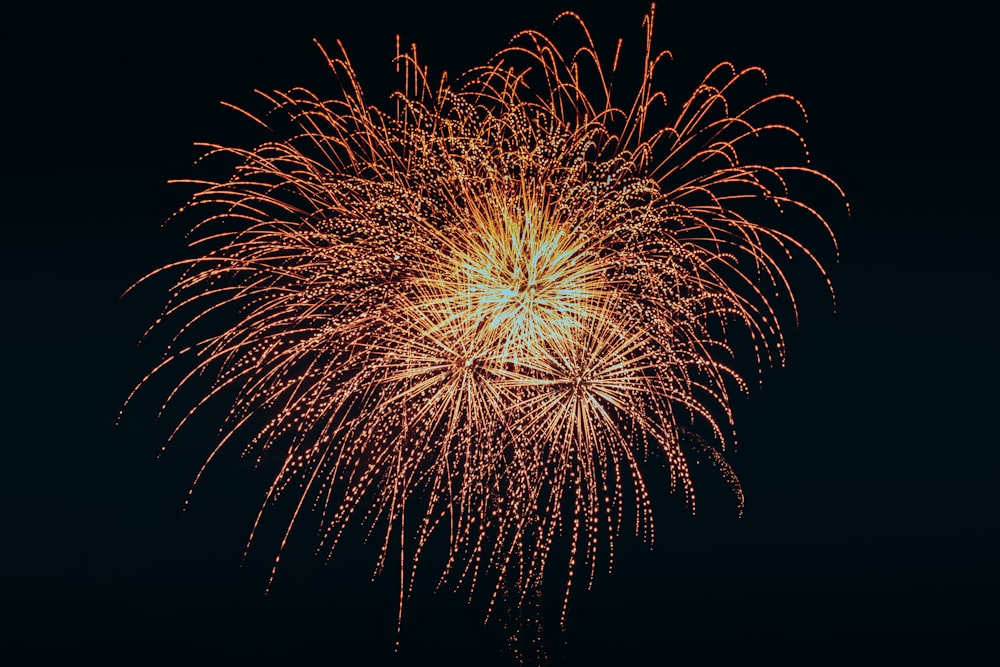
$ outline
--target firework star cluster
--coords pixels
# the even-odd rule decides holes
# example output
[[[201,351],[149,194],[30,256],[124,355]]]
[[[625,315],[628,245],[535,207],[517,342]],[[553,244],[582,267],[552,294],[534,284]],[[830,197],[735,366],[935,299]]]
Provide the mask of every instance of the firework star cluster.
[[[323,52],[340,85],[331,100],[302,89],[262,94],[264,111],[238,110],[270,130],[267,141],[248,149],[207,144],[207,157],[225,155],[236,166],[222,182],[201,182],[180,218],[192,220],[194,257],[159,269],[176,277],[160,326],[173,323],[176,334],[161,363],[140,385],[180,367],[163,408],[181,402],[177,429],[207,405],[223,401],[229,411],[206,465],[224,448],[242,448],[246,455],[283,461],[251,530],[251,540],[279,497],[294,497],[284,540],[301,517],[319,515],[319,548],[329,555],[352,524],[364,526],[382,547],[377,569],[400,567],[401,594],[410,590],[419,565],[448,587],[490,591],[488,614],[500,598],[515,606],[556,572],[567,602],[571,590],[613,563],[615,541],[625,531],[653,541],[650,487],[669,486],[695,510],[691,458],[712,462],[742,506],[739,482],[722,455],[735,442],[730,393],[747,387],[742,375],[783,362],[783,322],[796,308],[786,270],[789,262],[809,262],[827,280],[818,257],[796,236],[796,224],[820,230],[834,254],[833,234],[819,209],[797,198],[795,184],[807,180],[843,197],[835,182],[809,167],[797,125],[805,115],[789,95],[764,93],[763,71],[720,64],[683,100],[668,99],[656,84],[669,56],[651,51],[652,13],[645,18],[645,48],[631,94],[614,90],[622,43],[611,59],[600,58],[584,25],[573,15],[562,16],[580,38],[569,51],[535,31],[520,33],[487,64],[457,78],[432,77],[413,51],[396,54],[400,83],[386,110],[370,104],[344,50]],[[769,142],[794,146],[797,159],[777,165],[743,157]],[[752,358],[735,359],[737,342]]]

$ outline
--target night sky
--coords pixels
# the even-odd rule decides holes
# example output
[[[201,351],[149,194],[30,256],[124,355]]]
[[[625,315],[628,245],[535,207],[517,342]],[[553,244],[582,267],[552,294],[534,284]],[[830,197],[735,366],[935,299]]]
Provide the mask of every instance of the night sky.
[[[220,174],[194,166],[197,140],[247,146],[261,135],[219,100],[261,109],[252,91],[301,85],[332,97],[337,87],[312,39],[344,42],[372,102],[385,100],[394,86],[394,37],[415,43],[430,71],[456,73],[482,63],[521,28],[542,29],[565,7],[579,10],[608,58],[618,37],[638,52],[646,3],[621,0],[591,7],[569,2],[498,3],[461,11],[371,2],[349,9],[283,2],[258,10],[168,6],[129,13],[89,6],[8,16],[3,32],[3,278],[4,348],[2,557],[3,652],[21,660],[91,658],[124,663],[361,664],[510,664],[502,623],[482,624],[482,599],[433,590],[429,575],[406,606],[399,653],[394,655],[397,582],[392,572],[370,583],[375,547],[348,543],[327,566],[313,552],[309,525],[294,534],[270,595],[263,594],[279,531],[267,532],[241,568],[243,545],[271,475],[229,451],[210,470],[187,512],[181,509],[191,480],[212,445],[216,414],[198,422],[157,459],[172,422],[153,419],[164,385],[142,396],[116,428],[116,415],[132,386],[158,361],[165,337],[135,346],[165,300],[166,281],[155,281],[123,299],[121,293],[149,270],[185,256],[184,224],[161,226],[191,191],[167,179]],[[800,271],[801,325],[789,330],[789,363],[735,402],[739,447],[729,458],[743,482],[747,509],[741,519],[723,482],[706,477],[698,488],[701,511],[691,518],[678,497],[656,494],[657,542],[653,550],[625,535],[614,571],[572,598],[567,631],[545,626],[553,664],[710,664],[755,658],[790,664],[899,662],[928,656],[961,664],[991,647],[998,623],[997,371],[995,312],[998,281],[996,58],[986,16],[947,2],[934,13],[798,8],[660,2],[653,42],[673,53],[667,79],[680,96],[721,59],[766,68],[770,91],[795,94],[810,112],[805,134],[817,167],[843,185],[852,206],[849,220],[830,198],[825,208],[841,243],[842,259],[830,269],[839,304],[835,314],[816,274]]]

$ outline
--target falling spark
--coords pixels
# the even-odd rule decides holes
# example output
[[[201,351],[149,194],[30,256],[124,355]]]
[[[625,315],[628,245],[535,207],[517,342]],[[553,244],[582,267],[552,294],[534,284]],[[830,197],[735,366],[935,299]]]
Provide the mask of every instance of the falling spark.
[[[501,596],[516,607],[539,590],[552,558],[562,562],[563,620],[573,584],[591,585],[599,565],[612,566],[615,542],[625,530],[653,543],[650,486],[670,486],[695,510],[690,460],[706,454],[744,502],[737,478],[721,454],[735,442],[730,390],[747,388],[733,361],[738,340],[749,343],[756,372],[784,361],[784,312],[798,313],[786,272],[792,257],[812,264],[829,286],[823,265],[784,222],[813,223],[837,247],[825,217],[791,192],[802,179],[826,184],[843,199],[839,186],[808,165],[801,136],[792,125],[767,119],[773,108],[805,119],[798,100],[780,93],[739,101],[765,80],[762,69],[717,65],[683,104],[670,105],[654,81],[670,54],[651,51],[653,10],[644,20],[646,40],[638,91],[619,107],[611,82],[625,61],[620,39],[607,71],[582,20],[563,13],[582,32],[583,47],[566,52],[539,31],[521,32],[485,66],[434,84],[412,48],[396,54],[403,81],[391,115],[369,104],[344,48],[325,59],[342,84],[337,98],[325,100],[304,89],[260,94],[270,107],[263,117],[232,107],[272,131],[270,140],[250,149],[206,145],[207,155],[228,154],[239,162],[228,181],[202,182],[184,211],[200,213],[193,232],[199,256],[156,270],[180,274],[161,319],[180,323],[163,362],[138,385],[178,363],[189,371],[168,394],[163,410],[190,385],[203,392],[177,424],[177,429],[212,401],[228,401],[228,414],[206,468],[222,448],[242,445],[246,454],[283,460],[249,536],[252,543],[268,508],[283,494],[297,497],[270,578],[297,520],[308,511],[320,514],[320,548],[330,555],[354,522],[381,541],[380,572],[399,548],[400,608],[433,535],[444,534],[448,552],[438,571],[441,585],[491,590],[487,618]],[[794,143],[802,164],[772,165],[744,159],[745,150],[769,141]],[[215,378],[207,390],[195,379]]]

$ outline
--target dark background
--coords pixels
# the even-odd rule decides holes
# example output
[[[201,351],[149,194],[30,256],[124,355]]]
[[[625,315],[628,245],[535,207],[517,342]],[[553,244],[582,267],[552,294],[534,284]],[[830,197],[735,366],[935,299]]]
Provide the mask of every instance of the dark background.
[[[3,288],[4,337],[2,590],[5,652],[22,658],[97,658],[114,662],[173,662],[469,664],[509,662],[502,623],[482,624],[482,606],[454,593],[430,591],[430,577],[407,604],[399,653],[393,656],[397,587],[392,573],[369,583],[374,550],[349,545],[325,567],[312,553],[308,526],[294,536],[270,595],[262,594],[279,534],[268,532],[241,568],[242,547],[269,476],[233,454],[218,460],[186,512],[181,512],[188,485],[211,444],[212,423],[199,423],[157,460],[169,425],[154,421],[155,391],[113,424],[128,390],[159,359],[162,338],[136,349],[136,342],[164,301],[165,282],[154,282],[123,300],[120,293],[150,269],[184,256],[183,226],[160,226],[191,191],[166,179],[197,176],[195,140],[241,145],[257,133],[218,101],[254,106],[253,90],[304,86],[332,95],[336,89],[312,37],[330,46],[342,38],[373,103],[393,88],[394,35],[417,42],[423,63],[455,73],[485,61],[519,28],[547,29],[559,9],[577,7],[608,58],[618,37],[638,51],[646,2],[621,1],[584,8],[575,3],[503,3],[459,10],[374,3],[320,9],[291,2],[260,8],[167,5],[132,11],[85,5],[8,15],[3,36]],[[718,60],[765,67],[770,89],[797,95],[811,115],[806,134],[816,165],[845,187],[853,209],[849,220],[827,207],[842,245],[842,260],[831,270],[839,301],[835,315],[817,285],[804,281],[802,326],[790,332],[789,367],[767,372],[763,388],[736,402],[740,446],[730,459],[743,481],[748,506],[741,520],[721,483],[700,486],[704,511],[690,518],[675,498],[659,494],[656,548],[624,538],[614,572],[573,597],[566,633],[547,625],[548,650],[555,664],[708,663],[755,657],[801,665],[836,659],[864,663],[932,657],[961,663],[989,649],[998,621],[996,354],[997,219],[996,59],[985,14],[948,2],[933,11],[794,6],[660,3],[654,41],[675,54],[668,78],[679,92],[690,89]]]

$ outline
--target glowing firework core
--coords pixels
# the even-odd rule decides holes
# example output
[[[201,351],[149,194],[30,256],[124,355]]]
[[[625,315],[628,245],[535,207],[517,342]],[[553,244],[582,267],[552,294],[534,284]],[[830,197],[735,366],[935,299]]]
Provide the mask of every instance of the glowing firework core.
[[[586,256],[584,243],[534,203],[522,202],[520,206],[486,212],[474,211],[472,230],[460,237],[462,246],[453,248],[443,266],[431,266],[424,279],[455,304],[456,316],[473,324],[473,329],[485,326],[500,343],[498,362],[516,362],[520,358],[536,356],[543,349],[570,340],[588,303],[599,295],[603,277],[599,264]]]

